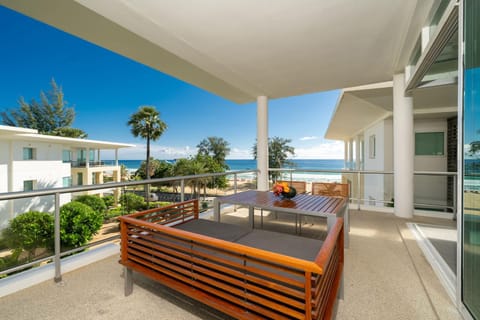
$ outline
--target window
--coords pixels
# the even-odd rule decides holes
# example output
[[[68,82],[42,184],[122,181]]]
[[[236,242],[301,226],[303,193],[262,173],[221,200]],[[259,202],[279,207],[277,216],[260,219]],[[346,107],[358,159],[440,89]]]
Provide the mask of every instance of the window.
[[[28,147],[24,147],[23,150],[23,160],[35,160],[36,158],[36,150],[34,148]]]
[[[68,187],[72,186],[72,178],[70,177],[63,177],[62,180],[62,186],[64,187]]]
[[[35,187],[36,183],[36,181],[34,180],[25,180],[23,183],[23,191],[33,191]]]
[[[369,158],[371,159],[375,159],[376,155],[376,137],[375,135],[371,135],[369,138]]]
[[[416,132],[415,135],[415,156],[444,156],[444,132]]]
[[[72,158],[72,154],[70,150],[63,150],[62,153],[62,161],[65,163],[71,162]]]
[[[77,172],[77,185],[81,186],[82,184],[83,186],[83,173],[79,172],[78,174]]]

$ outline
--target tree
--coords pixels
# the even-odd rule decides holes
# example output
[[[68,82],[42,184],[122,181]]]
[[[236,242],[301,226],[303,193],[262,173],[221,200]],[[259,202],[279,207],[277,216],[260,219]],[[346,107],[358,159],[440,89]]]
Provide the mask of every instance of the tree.
[[[173,164],[161,160],[155,159],[151,157],[149,162],[150,170],[150,178],[160,178],[169,177],[173,176]],[[146,162],[143,160],[139,168],[135,173],[135,175],[141,177],[142,179],[146,179]]]
[[[187,159],[183,158],[177,160],[174,165],[173,172],[175,176],[181,176],[196,175],[203,174],[207,172],[204,163],[195,158],[191,158]],[[199,179],[191,179],[186,181],[187,185],[191,186],[193,196],[198,194],[197,187],[199,187]]]
[[[146,178],[150,180],[151,174],[149,169],[150,167],[150,141],[154,141],[158,140],[163,133],[167,128],[167,126],[160,118],[160,114],[155,107],[151,106],[141,106],[136,113],[132,114],[127,124],[131,127],[131,131],[134,137],[140,137],[146,140],[147,149],[146,156],[146,163],[145,170]]]
[[[24,249],[28,254],[28,261],[32,261],[35,256],[35,252],[37,248],[53,248],[54,236],[54,219],[52,214],[34,211],[29,211],[14,218],[10,223],[9,227],[3,231],[3,236],[9,248],[22,252]]]
[[[94,234],[96,234],[101,228],[103,221],[103,214],[95,212],[90,206],[76,201],[72,201],[64,205],[60,209],[60,236],[62,245],[70,248],[82,246],[92,239]]]
[[[40,133],[45,134],[62,136],[78,138],[82,138],[86,137],[86,133],[79,129],[71,128],[75,117],[74,108],[68,107],[68,103],[64,99],[62,88],[57,85],[54,79],[51,79],[51,89],[48,93],[40,92],[40,102],[33,99],[28,104],[22,96],[18,99],[19,109],[11,109],[0,112],[3,124],[11,126],[35,129]]]
[[[286,139],[278,137],[269,138],[268,146],[269,168],[281,168],[287,166],[294,166],[294,162],[288,161],[289,156],[295,156],[294,148],[288,144],[291,143],[291,139]],[[276,180],[281,176],[280,172],[274,171],[276,172],[270,172],[269,175],[272,180]],[[255,143],[253,147],[253,151],[254,159],[257,159],[257,143]]]
[[[212,156],[206,155],[197,155],[196,160],[201,163],[202,163],[205,169],[205,172],[212,173],[216,173],[225,172],[225,167],[216,161]],[[227,176],[219,176],[217,177],[210,178],[207,182],[203,184],[204,187],[215,188],[224,188],[228,186]]]
[[[66,127],[63,127],[55,129],[51,132],[47,134],[58,136],[74,138],[86,139],[89,135],[82,130],[77,128]]]
[[[207,155],[212,156],[215,161],[221,165],[226,169],[229,169],[228,165],[226,165],[225,160],[226,156],[230,153],[229,143],[221,137],[208,137],[207,139],[203,139],[197,146],[198,150],[198,155]]]

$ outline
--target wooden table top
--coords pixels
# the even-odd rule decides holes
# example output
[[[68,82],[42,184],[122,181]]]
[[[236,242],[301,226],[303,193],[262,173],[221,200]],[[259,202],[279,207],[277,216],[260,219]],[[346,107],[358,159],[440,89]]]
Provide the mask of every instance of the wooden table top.
[[[336,215],[343,209],[346,204],[346,199],[342,197],[336,197],[302,194],[298,194],[290,200],[281,198],[274,195],[273,192],[267,191],[262,191],[251,190],[227,196],[219,197],[217,198],[219,203],[224,203],[253,206],[258,208],[292,212],[303,214],[327,214]]]

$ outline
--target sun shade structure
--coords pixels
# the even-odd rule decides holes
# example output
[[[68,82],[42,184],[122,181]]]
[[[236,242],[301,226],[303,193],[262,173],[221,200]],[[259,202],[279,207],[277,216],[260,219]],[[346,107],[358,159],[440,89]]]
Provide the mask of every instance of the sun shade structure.
[[[121,1],[69,0],[47,0],[39,2],[24,0],[0,0],[1,4],[91,42],[137,61],[230,100],[240,103],[253,102],[259,95],[274,98],[284,97],[391,80],[394,73],[402,70],[407,62],[409,52],[414,46],[424,15],[430,10],[432,1],[379,0],[347,1],[330,0],[270,1],[223,1],[219,0],[197,1],[180,0],[176,1],[125,0]]]

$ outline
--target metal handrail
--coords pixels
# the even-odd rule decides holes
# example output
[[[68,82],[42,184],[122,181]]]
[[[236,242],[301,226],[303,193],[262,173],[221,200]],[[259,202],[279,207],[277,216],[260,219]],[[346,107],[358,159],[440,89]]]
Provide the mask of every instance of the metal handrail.
[[[245,173],[258,173],[258,170],[242,170],[217,173],[211,173],[195,175],[170,177],[166,178],[157,178],[145,180],[121,182],[112,182],[101,184],[84,186],[66,187],[37,190],[25,192],[24,191],[18,192],[0,193],[0,201],[11,200],[41,196],[55,196],[54,227],[54,255],[40,259],[5,270],[0,272],[0,275],[8,274],[14,272],[25,269],[31,266],[44,261],[53,260],[55,265],[55,274],[54,279],[56,283],[62,281],[61,266],[61,257],[74,252],[80,251],[93,245],[99,244],[104,241],[99,241],[62,253],[60,245],[60,194],[72,193],[96,190],[100,190],[133,186],[180,181],[181,187],[181,201],[184,201],[185,185],[185,181],[224,176],[234,176],[234,193],[237,193],[237,175]]]
[[[313,169],[291,168],[268,168],[269,172],[286,172],[290,174],[290,180],[292,180],[292,176],[294,172],[309,173],[307,172],[316,173],[327,173],[350,174],[355,174],[357,177],[357,192],[356,197],[352,197],[349,199],[357,201],[357,210],[360,210],[360,205],[361,201],[366,201],[369,199],[362,199],[360,194],[361,190],[361,182],[360,175],[373,174],[391,175],[395,173],[392,171],[366,170],[342,169],[338,170],[326,169]],[[453,202],[452,206],[444,206],[419,203],[414,203],[414,205],[425,207],[452,209],[454,216],[456,215],[457,193],[456,195],[457,185],[457,181],[455,178],[453,184],[454,189],[453,196]],[[459,174],[456,172],[423,171],[422,171],[414,171],[414,175],[436,176],[455,177]],[[392,201],[384,200],[374,200],[381,203],[393,203]],[[350,194],[352,194],[352,188],[350,184]]]

